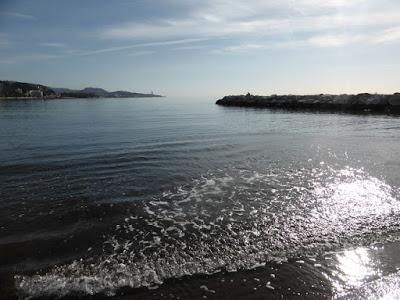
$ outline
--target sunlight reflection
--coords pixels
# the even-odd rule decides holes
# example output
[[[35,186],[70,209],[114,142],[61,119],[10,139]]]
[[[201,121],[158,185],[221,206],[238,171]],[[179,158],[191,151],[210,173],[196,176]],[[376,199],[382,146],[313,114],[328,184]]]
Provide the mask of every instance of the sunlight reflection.
[[[333,285],[338,293],[337,299],[379,299],[383,300],[394,299],[400,299],[400,272],[396,272],[391,274],[385,274],[382,258],[378,256],[377,248],[357,248],[359,249],[350,250],[335,254],[336,261],[335,270],[331,279]]]
[[[400,209],[399,201],[396,197],[396,190],[382,180],[367,173],[363,168],[357,169],[347,167],[339,170],[330,169],[331,173],[325,179],[315,182],[313,191],[316,202],[313,212],[313,216],[322,222],[326,222],[326,226],[343,235],[355,232],[360,234],[373,231],[379,235],[379,228],[377,224],[384,224],[390,220],[389,216],[398,213]],[[340,252],[335,255],[336,262],[331,279],[333,285],[338,292],[343,295],[367,295],[366,299],[389,299],[392,295],[387,288],[388,283],[383,280],[379,281],[383,274],[379,260],[374,254],[374,248],[359,248]],[[369,289],[369,285],[374,286]],[[397,286],[396,291],[400,291]]]
[[[379,270],[376,270],[374,265],[371,259],[367,249],[363,248],[358,249],[345,251],[345,252],[337,254],[336,256],[338,263],[337,267],[338,271],[337,277],[342,281],[348,286],[354,287],[358,287],[365,282],[368,277],[379,274]]]
[[[394,208],[397,207],[398,201],[393,196],[393,192],[391,186],[382,181],[377,178],[371,176],[361,169],[346,168],[338,172],[333,176],[332,181],[327,184],[317,184],[314,191],[314,195],[319,203],[318,212],[324,214],[328,219],[336,221],[357,218],[385,215],[392,213]]]

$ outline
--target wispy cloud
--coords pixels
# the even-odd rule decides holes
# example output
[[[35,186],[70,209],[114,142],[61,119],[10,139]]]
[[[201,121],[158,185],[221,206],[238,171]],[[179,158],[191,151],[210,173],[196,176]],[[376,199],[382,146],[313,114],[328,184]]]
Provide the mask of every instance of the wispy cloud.
[[[150,55],[154,53],[155,53],[155,51],[147,50],[142,50],[144,51],[139,51],[133,52],[128,54],[128,56],[132,57],[136,57],[141,56]]]
[[[400,1],[386,0],[384,6],[381,0],[208,0],[199,1],[189,0],[184,3],[177,0],[167,0],[185,7],[184,13],[172,14],[149,21],[135,21],[115,24],[94,30],[84,44],[89,45],[93,37],[98,48],[90,49],[74,48],[70,42],[66,45],[51,39],[41,44],[50,54],[33,54],[15,57],[13,61],[24,60],[37,60],[97,55],[125,51],[125,54],[132,57],[153,54],[158,47],[169,47],[173,50],[192,50],[209,48],[208,53],[251,53],[268,49],[307,47],[330,48],[359,44],[367,45],[392,44],[400,41]],[[35,19],[34,16],[8,12],[7,14],[18,18]],[[7,41],[0,36],[0,46]]]
[[[383,30],[364,33],[358,34],[337,34],[335,35],[331,34],[321,35],[315,36],[309,39],[307,43],[320,47],[340,47],[355,44],[372,45],[377,44],[381,44],[385,43],[390,44],[400,43],[400,27],[396,27],[392,28],[388,28]]]
[[[319,7],[317,6],[324,7],[348,7],[356,5],[358,5],[363,2],[366,2],[366,0],[323,0],[325,1],[317,0],[298,0],[296,1],[292,1],[294,5],[301,6],[308,6]]]
[[[36,18],[35,16],[21,13],[15,12],[2,12],[4,13],[0,13],[3,15],[20,19],[29,20],[35,20]]]
[[[140,43],[123,46],[116,47],[112,47],[99,49],[83,51],[78,51],[73,55],[79,56],[83,56],[97,54],[105,53],[114,52],[133,49],[137,48],[152,47],[168,46],[175,45],[188,44],[206,41],[207,40],[209,40],[205,38],[190,38],[186,39],[170,40],[163,41],[143,43]]]
[[[173,48],[173,50],[183,51],[192,50],[196,50],[205,49],[210,47],[210,45],[192,45],[188,46],[182,46]]]
[[[332,29],[343,30],[349,30],[353,28],[400,24],[400,11],[398,12],[384,12],[372,13],[368,15],[358,14],[343,14],[308,16],[300,16],[288,18],[261,18],[249,20],[228,20],[192,19],[164,20],[157,23],[148,24],[146,23],[131,23],[119,25],[107,29],[102,32],[102,37],[117,39],[153,39],[166,38],[205,37],[213,38],[218,37],[234,37],[242,35],[260,37],[277,34],[307,32],[319,32]]]
[[[307,41],[310,44],[319,47],[340,47],[348,45],[357,42],[363,42],[367,41],[365,35],[360,35],[340,34],[328,34],[324,35],[318,35],[311,38]]]
[[[362,34],[353,34],[349,33],[343,34],[316,34],[309,37],[300,38],[286,41],[269,41],[262,43],[246,43],[236,44],[218,49],[211,50],[211,53],[216,54],[251,54],[258,51],[284,48],[289,49],[299,49],[299,47],[305,47],[332,48],[336,48],[357,45],[362,45],[366,46],[384,44],[400,44],[400,27],[395,27],[387,29],[370,32]]]
[[[173,39],[203,38],[214,39],[228,39],[235,43],[231,46],[220,46],[221,48],[212,50],[211,53],[248,53],[264,49],[277,48],[287,48],[303,46],[326,48],[333,47],[341,47],[357,43],[371,44],[382,43],[395,43],[400,37],[400,4],[389,0],[390,5],[382,5],[381,1],[375,0],[284,0],[280,1],[250,0],[246,1],[230,0],[205,0],[200,3],[194,1],[186,15],[175,18],[165,18],[150,22],[136,22],[117,24],[103,29],[100,33],[100,38],[112,40],[128,40],[155,41],[166,38]]]
[[[54,48],[65,48],[67,47],[66,44],[62,43],[51,42],[47,42],[45,43],[41,43],[40,45],[45,47]]]
[[[383,31],[380,35],[375,38],[375,42],[378,43],[399,43],[400,41],[400,25],[399,27],[389,28]]]
[[[124,51],[143,48],[162,47],[168,46],[189,44],[201,42],[208,40],[203,38],[198,38],[196,39],[192,39],[170,40],[157,42],[141,43],[132,44],[124,46],[116,47],[112,47],[96,49],[88,50],[74,49],[69,49],[60,54],[45,54],[39,53],[26,55],[22,55],[10,57],[4,60],[0,60],[0,63],[15,63],[23,61],[33,61],[64,58],[73,57],[81,57],[108,53]],[[141,50],[127,54],[130,56],[134,56],[147,55],[155,52],[152,50]]]
[[[250,53],[259,50],[272,48],[274,46],[271,44],[261,44],[245,43],[241,43],[243,44],[239,44],[225,47],[221,49],[215,49],[211,51],[211,53],[216,54],[237,53]]]

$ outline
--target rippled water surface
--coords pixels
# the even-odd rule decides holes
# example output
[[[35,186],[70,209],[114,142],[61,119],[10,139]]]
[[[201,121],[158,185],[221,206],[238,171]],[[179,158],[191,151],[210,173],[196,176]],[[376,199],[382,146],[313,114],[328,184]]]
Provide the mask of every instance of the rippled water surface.
[[[292,112],[218,107],[209,99],[116,99],[37,101],[0,101],[0,287],[0,292],[7,297],[85,297],[89,295],[155,299],[192,298],[341,298],[339,299],[400,297],[400,247],[397,242],[400,236],[400,121],[398,116]]]

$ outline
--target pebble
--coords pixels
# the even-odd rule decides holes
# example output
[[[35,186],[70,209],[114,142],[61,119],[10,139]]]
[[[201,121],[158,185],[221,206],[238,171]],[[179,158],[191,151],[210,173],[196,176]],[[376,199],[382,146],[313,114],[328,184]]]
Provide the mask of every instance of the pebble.
[[[215,290],[213,290],[207,289],[209,288],[205,285],[201,285],[203,286],[200,286],[200,290],[201,289],[207,292],[211,293],[215,293]]]
[[[272,283],[268,281],[266,285],[267,288],[272,290],[276,289],[270,284]]]

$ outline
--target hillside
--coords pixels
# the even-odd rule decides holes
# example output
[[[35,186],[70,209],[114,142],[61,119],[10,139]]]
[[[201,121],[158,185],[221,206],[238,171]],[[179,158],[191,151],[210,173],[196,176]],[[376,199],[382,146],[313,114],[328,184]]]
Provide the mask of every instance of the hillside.
[[[51,88],[54,90],[59,93],[67,93],[71,95],[76,94],[90,94],[96,96],[94,97],[109,98],[132,98],[153,97],[162,97],[161,95],[138,93],[126,91],[116,91],[110,92],[106,90],[101,88],[88,87],[81,90],[75,90],[60,88]]]
[[[19,82],[15,81],[0,81],[0,99],[43,99],[66,98],[131,98],[154,97],[163,97],[159,95],[139,93],[124,91],[119,91],[109,92],[103,89],[90,87],[80,90],[76,90],[65,88],[51,88],[40,84]]]
[[[45,86],[37,84],[11,81],[0,81],[0,97],[5,98],[47,98],[56,97],[57,95],[55,91]]]

